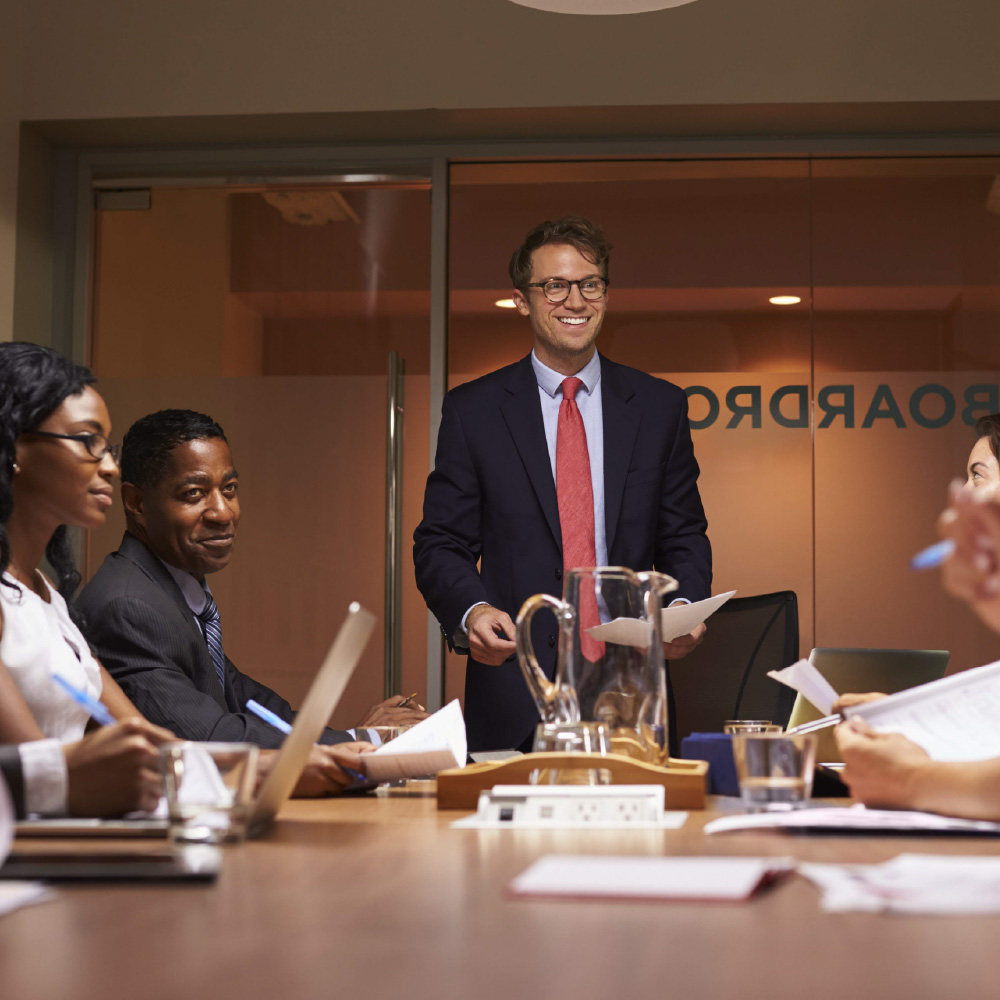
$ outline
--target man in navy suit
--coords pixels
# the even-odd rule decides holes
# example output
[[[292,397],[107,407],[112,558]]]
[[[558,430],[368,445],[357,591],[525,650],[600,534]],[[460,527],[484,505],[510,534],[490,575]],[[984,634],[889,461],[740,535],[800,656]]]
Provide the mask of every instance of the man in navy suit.
[[[683,389],[611,361],[597,353],[594,345],[606,312],[610,246],[601,229],[583,218],[571,217],[535,226],[512,257],[510,269],[515,307],[531,322],[535,346],[528,358],[450,391],[444,401],[434,470],[427,480],[422,521],[415,533],[414,555],[417,585],[453,648],[469,647],[465,708],[470,751],[529,746],[539,715],[515,660],[513,619],[525,599],[536,592],[561,593],[564,566],[615,565],[664,571],[679,580],[678,600],[698,601],[711,595],[711,557]],[[554,676],[557,629],[552,616],[538,615],[531,634],[542,668]],[[667,658],[680,658],[702,640],[704,625],[664,646]],[[578,505],[567,508],[561,477],[575,480]],[[563,436],[568,405],[575,437],[566,445]],[[577,457],[567,473],[566,457],[572,446]],[[559,518],[565,508],[574,516]]]

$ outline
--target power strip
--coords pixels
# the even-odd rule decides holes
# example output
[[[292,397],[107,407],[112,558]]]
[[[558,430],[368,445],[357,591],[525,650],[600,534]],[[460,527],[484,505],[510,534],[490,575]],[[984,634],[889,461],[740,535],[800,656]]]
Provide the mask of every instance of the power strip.
[[[475,819],[481,824],[537,827],[597,827],[614,828],[661,825],[664,817],[665,799],[663,786],[657,785],[564,786],[556,785],[529,786],[497,786],[481,793]]]

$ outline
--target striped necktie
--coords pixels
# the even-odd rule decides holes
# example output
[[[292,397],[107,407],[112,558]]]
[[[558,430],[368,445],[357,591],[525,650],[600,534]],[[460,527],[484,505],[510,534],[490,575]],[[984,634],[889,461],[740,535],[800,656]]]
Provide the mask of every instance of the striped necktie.
[[[225,660],[223,648],[221,625],[221,618],[216,604],[212,596],[206,590],[207,603],[198,617],[219,682],[224,692],[225,686]]]

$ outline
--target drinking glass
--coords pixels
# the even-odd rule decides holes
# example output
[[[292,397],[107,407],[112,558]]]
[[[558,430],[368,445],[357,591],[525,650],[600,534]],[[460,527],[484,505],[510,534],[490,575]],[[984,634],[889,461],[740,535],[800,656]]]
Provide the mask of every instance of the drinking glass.
[[[258,747],[245,743],[199,742],[185,741],[160,746],[160,764],[165,783],[171,839],[177,842],[232,843],[244,840],[255,787]]]
[[[816,738],[814,734],[789,735],[758,732],[734,733],[732,738],[735,763],[743,804],[748,812],[788,811],[806,806],[811,794],[815,760]]]
[[[611,739],[606,724],[591,722],[572,723],[542,723],[537,726],[533,747],[535,753],[553,752],[594,754],[604,756],[611,752]],[[611,772],[604,768],[562,768],[558,769],[538,769],[532,772],[531,784],[581,784],[594,785],[611,783]]]

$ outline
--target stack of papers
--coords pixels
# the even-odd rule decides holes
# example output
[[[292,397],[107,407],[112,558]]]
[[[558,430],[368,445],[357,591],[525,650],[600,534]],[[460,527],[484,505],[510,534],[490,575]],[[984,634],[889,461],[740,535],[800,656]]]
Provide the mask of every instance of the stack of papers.
[[[662,639],[665,643],[687,634],[704,621],[735,594],[735,590],[699,602],[677,605],[663,609],[661,613],[661,625]],[[622,617],[587,629],[588,634],[596,640],[646,649],[649,645],[651,630],[649,622],[636,618]]]
[[[372,780],[380,782],[433,775],[442,770],[465,766],[467,754],[467,741],[464,719],[457,699],[373,752],[362,757],[367,776]]]
[[[940,915],[972,915],[1000,913],[1000,857],[903,854],[881,865],[845,865],[801,863],[798,870],[822,891],[822,909],[832,912],[856,911]]]
[[[827,807],[809,808],[781,813],[742,814],[722,817],[706,824],[703,831],[707,834],[727,833],[748,830],[774,830],[790,832],[853,832],[986,835],[1000,836],[1000,823],[978,820],[970,820],[924,812],[870,809],[859,804],[849,807]]]
[[[571,855],[545,855],[510,883],[506,893],[513,897],[661,900],[728,902],[747,900],[760,886],[795,869],[795,861],[789,858],[697,857],[638,857]]]

